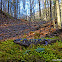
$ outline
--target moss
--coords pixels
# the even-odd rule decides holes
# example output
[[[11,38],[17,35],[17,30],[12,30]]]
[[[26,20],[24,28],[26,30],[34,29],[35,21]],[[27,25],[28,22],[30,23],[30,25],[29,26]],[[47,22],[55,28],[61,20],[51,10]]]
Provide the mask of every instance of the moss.
[[[34,45],[30,48],[31,47],[26,48],[17,44],[14,43],[13,40],[6,40],[8,41],[1,42],[0,45],[0,61],[5,62],[9,61],[10,62],[10,61],[13,62],[13,61],[16,62],[20,61],[21,62],[23,61],[28,62],[37,62],[41,61],[39,62],[43,61],[43,62],[47,61],[51,61],[52,62],[52,59],[62,59],[62,42],[60,41],[55,42],[57,43],[53,43],[51,46],[50,44],[46,46],[40,45],[36,46]],[[45,52],[37,52],[33,50],[38,48],[40,48],[38,47],[43,48],[45,48]],[[27,50],[31,50],[31,51],[24,55],[23,53]],[[21,52],[20,48],[21,46],[22,50]]]
[[[59,39],[59,37],[57,36],[50,38],[48,37],[44,37],[40,39]]]

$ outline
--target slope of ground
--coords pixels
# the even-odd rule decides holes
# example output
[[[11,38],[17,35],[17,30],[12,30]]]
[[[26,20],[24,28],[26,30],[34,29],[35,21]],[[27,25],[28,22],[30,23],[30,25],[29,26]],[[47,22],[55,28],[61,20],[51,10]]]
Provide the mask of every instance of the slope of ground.
[[[1,22],[1,25],[0,25],[0,46],[1,48],[0,48],[0,60],[1,62],[12,62],[15,61],[15,62],[20,62],[21,61],[22,62],[26,61],[26,62],[45,62],[46,61],[46,62],[52,62],[53,59],[62,59],[62,46],[61,45],[62,45],[62,29],[59,30],[58,29],[54,29],[52,24],[51,24],[51,22],[45,22],[45,21],[35,21],[30,23],[30,26],[29,26],[29,22],[28,21],[24,21],[22,18],[21,21],[16,19],[16,18],[15,21],[13,19],[10,20],[11,23],[8,22],[10,18],[7,17],[6,15],[4,19],[4,15],[2,14],[3,18],[0,19]],[[18,38],[27,38],[27,39],[38,39],[38,38],[41,38],[44,37],[44,40],[46,37],[49,37],[49,40],[50,38],[55,38],[55,36],[58,36],[59,37],[59,40],[56,40],[56,43],[54,43],[55,41],[54,42],[52,41],[52,44],[50,44],[48,43],[46,46],[42,44],[41,46],[39,43],[38,45],[31,45],[28,48],[25,48],[25,47],[21,46],[20,45],[16,44],[13,42],[14,39],[18,39]],[[35,51],[35,49],[37,49],[37,48],[44,48],[45,49],[44,52],[38,52],[38,51]],[[7,39],[11,39],[11,40],[7,40]],[[5,41],[5,42],[1,42],[1,41]],[[7,41],[5,41],[6,39]],[[21,22],[21,21],[23,21]],[[4,13],[5,14],[5,13]],[[1,16],[1,15],[0,15]],[[7,17],[7,18],[6,17]],[[3,20],[3,21],[2,21]],[[6,21],[7,20],[7,21]],[[57,39],[57,38],[56,38]],[[53,44],[54,43],[54,44]],[[27,51],[26,51],[27,50]],[[26,52],[25,51],[26,51]]]
[[[30,30],[29,23],[28,21],[25,21],[22,19],[19,20],[19,19],[14,18],[8,14],[1,11],[0,12],[0,17],[1,15],[0,20],[0,40],[12,38],[11,39],[21,38],[24,33],[28,33],[29,31],[33,31],[38,30],[40,28],[41,24],[47,23],[45,21],[35,22],[36,21],[32,22],[31,22],[30,26],[31,24],[31,30]]]
[[[4,12],[0,11],[1,12],[0,15],[1,17],[2,15],[2,18],[0,17],[0,40],[4,40],[3,41],[7,39],[14,39],[23,38],[32,39],[44,37],[49,37],[47,36],[52,37],[54,37],[54,35],[52,36],[50,35],[58,29],[54,29],[53,26],[53,25],[49,20],[48,22],[44,21],[36,21],[30,22],[30,27],[29,25],[29,21],[24,21],[22,18],[21,20],[14,18],[8,14],[4,13]],[[62,32],[61,34],[57,34],[57,37],[59,35],[61,37]],[[55,35],[56,35],[56,34],[55,33]]]
[[[4,12],[0,10],[0,26],[4,26],[12,24],[16,24],[17,22],[17,24],[21,22],[22,21],[11,16],[7,13]],[[19,22],[18,23],[18,21],[19,21]]]

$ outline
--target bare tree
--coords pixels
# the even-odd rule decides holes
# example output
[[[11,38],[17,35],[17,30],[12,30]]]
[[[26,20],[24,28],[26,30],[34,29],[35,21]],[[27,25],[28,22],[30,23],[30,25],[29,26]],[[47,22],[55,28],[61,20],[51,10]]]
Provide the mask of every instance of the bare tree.
[[[52,9],[54,10],[53,13],[53,22],[54,28],[56,28],[55,23],[55,18],[56,14],[55,16],[56,12],[56,1],[54,0],[53,3],[54,7],[53,5],[54,8]]]
[[[50,0],[50,21],[52,18],[52,1]]]
[[[18,14],[18,6],[19,0],[17,0],[17,16]],[[18,16],[17,17],[18,19]]]
[[[16,19],[16,0],[13,0],[14,8],[14,16]]]
[[[44,5],[45,13],[45,17],[47,20],[47,11],[46,4],[46,0],[44,0]]]
[[[9,0],[8,1],[8,14],[9,12]]]
[[[34,0],[30,0],[30,21],[32,21],[32,15],[33,11],[32,13],[34,6],[33,8],[34,4],[33,6],[34,2]]]
[[[25,9],[25,6],[26,0],[22,0],[23,4],[23,8]]]
[[[47,0],[48,8],[48,17],[50,15],[49,12],[50,12],[49,9],[49,1]]]
[[[1,1],[1,12],[2,10],[2,0]]]
[[[61,25],[62,23],[62,0],[61,1]]]
[[[57,17],[58,29],[61,29],[61,25],[60,16],[59,4],[59,0],[56,0],[56,7],[57,13]]]
[[[41,9],[40,0],[38,0],[39,4],[39,16],[41,20]]]

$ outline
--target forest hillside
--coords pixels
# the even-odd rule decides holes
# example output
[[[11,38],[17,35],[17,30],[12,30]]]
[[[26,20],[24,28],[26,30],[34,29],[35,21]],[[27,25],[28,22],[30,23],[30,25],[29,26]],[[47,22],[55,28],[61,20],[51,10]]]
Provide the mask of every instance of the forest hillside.
[[[51,62],[55,61],[60,62],[62,61],[62,0],[0,0],[0,62]]]

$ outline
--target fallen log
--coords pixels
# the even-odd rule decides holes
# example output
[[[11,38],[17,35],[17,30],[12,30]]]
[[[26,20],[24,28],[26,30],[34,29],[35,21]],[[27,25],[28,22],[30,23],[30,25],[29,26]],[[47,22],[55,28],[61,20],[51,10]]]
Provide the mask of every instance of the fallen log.
[[[19,44],[22,46],[28,47],[28,46],[32,44],[36,45],[40,44],[40,45],[44,44],[45,45],[53,43],[54,43],[59,39],[52,39],[54,40],[46,39],[28,39],[30,40],[26,39],[18,39],[14,40],[14,43]]]

